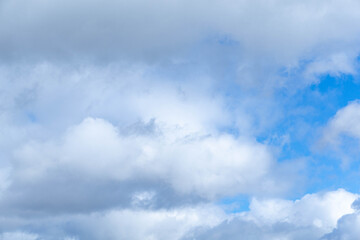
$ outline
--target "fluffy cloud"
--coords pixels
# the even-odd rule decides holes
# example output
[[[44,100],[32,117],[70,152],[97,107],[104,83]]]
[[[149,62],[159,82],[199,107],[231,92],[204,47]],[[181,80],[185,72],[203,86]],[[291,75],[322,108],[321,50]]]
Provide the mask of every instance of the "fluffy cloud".
[[[173,240],[184,239],[236,239],[240,236],[247,239],[271,239],[298,240],[306,238],[311,240],[322,239],[348,239],[344,236],[352,236],[354,240],[357,232],[353,225],[358,223],[357,211],[350,206],[359,196],[340,189],[337,191],[309,194],[298,200],[293,201],[281,199],[255,199],[251,202],[249,211],[235,214],[225,214],[219,207],[209,204],[204,204],[165,210],[126,209],[122,210],[114,209],[107,211],[79,214],[67,214],[55,216],[29,216],[18,219],[13,218],[1,219],[2,228],[17,229],[23,229],[24,232],[16,232],[8,231],[1,236],[14,236],[30,239],[120,239],[124,238],[133,240],[144,239],[168,239]]]
[[[360,104],[357,100],[353,102],[350,102],[347,106],[339,110],[333,118],[329,122],[327,126],[324,131],[324,140],[331,143],[337,143],[342,136],[346,136],[351,137],[358,139],[360,138]]]
[[[359,228],[360,226],[360,214],[358,212],[344,216],[339,220],[337,228],[332,232],[326,235],[321,239],[326,240],[357,240],[360,234]]]
[[[202,214],[195,223],[183,228],[184,222],[177,223],[167,232],[167,227],[161,223],[171,216],[179,220],[176,212],[191,209],[197,205],[219,200],[224,196],[232,196],[237,194],[276,195],[288,190],[294,179],[294,167],[277,163],[271,147],[257,141],[249,133],[238,136],[226,127],[237,121],[252,127],[247,111],[239,111],[238,115],[232,116],[225,97],[221,96],[217,84],[206,78],[191,78],[171,81],[158,74],[151,73],[153,68],[138,66],[127,69],[123,66],[93,67],[74,68],[67,66],[56,67],[52,63],[19,67],[7,66],[1,69],[1,85],[3,94],[1,122],[4,129],[0,142],[3,158],[1,170],[1,189],[0,208],[3,214],[1,231],[15,236],[20,230],[32,237],[37,235],[39,239],[74,238],[84,236],[88,239],[109,238],[117,239],[122,236],[133,235],[128,230],[141,228],[136,223],[119,231],[96,229],[94,225],[106,228],[105,222],[122,225],[134,215],[134,219],[142,218],[151,225],[138,233],[132,239],[143,239],[152,235],[154,239],[170,238],[179,239],[193,227],[207,225],[207,218]],[[224,220],[223,214],[219,209],[216,218]],[[152,220],[152,216],[159,216],[160,222]],[[187,219],[189,214],[187,210],[182,216]],[[77,228],[66,228],[69,224]],[[84,229],[95,229],[89,233]],[[44,232],[44,226],[50,230]]]
[[[144,199],[150,204],[157,206],[162,198],[167,198],[166,192],[158,188],[162,185],[168,185],[176,194],[209,199],[216,197],[244,193],[272,193],[282,188],[276,184],[276,178],[270,174],[276,164],[266,146],[248,140],[234,139],[231,135],[209,136],[172,136],[173,132],[166,132],[161,129],[159,136],[153,135],[121,135],[116,127],[103,120],[88,118],[77,126],[71,128],[60,140],[56,139],[46,143],[30,142],[15,152],[10,179],[11,184],[3,193],[2,202],[7,206],[15,204],[15,208],[23,207],[32,208],[42,211],[41,208],[62,208],[68,204],[76,208],[84,208],[83,199],[95,193],[103,195],[104,204],[118,204],[127,206],[139,198],[141,205]],[[45,191],[56,199],[38,199],[36,195],[43,196]],[[92,203],[101,204],[97,199],[88,199],[87,204],[91,207]],[[108,203],[107,194],[113,195],[112,203]],[[112,192],[114,187],[118,187],[118,194]],[[69,181],[74,182],[68,187]],[[51,187],[56,184],[56,188]],[[27,199],[25,203],[22,199]],[[155,195],[159,192],[160,196]]]
[[[298,200],[294,201],[275,199],[271,199],[259,200],[255,199],[251,202],[249,212],[241,213],[229,220],[225,221],[216,227],[206,230],[201,229],[194,233],[189,235],[186,239],[237,239],[241,236],[246,239],[284,239],[289,240],[312,239],[320,239],[323,235],[332,231],[337,225],[337,221],[340,219],[339,225],[347,215],[355,212],[351,207],[353,202],[357,199],[358,195],[353,194],[340,189],[332,192],[309,194]]]
[[[136,207],[153,208],[171,207],[218,199],[224,196],[241,194],[274,195],[288,191],[296,177],[297,166],[276,163],[272,147],[257,141],[248,133],[237,136],[230,130],[226,130],[233,122],[240,121],[250,128],[252,124],[245,110],[232,117],[226,98],[217,91],[218,85],[207,78],[175,80],[171,81],[151,72],[152,68],[138,66],[127,69],[121,65],[77,68],[55,67],[52,63],[18,68],[3,67],[1,78],[4,94],[2,126],[6,126],[0,145],[4,157],[2,170],[3,190],[0,207],[10,214],[30,211],[47,213],[96,211],[100,209]],[[8,91],[4,91],[11,83],[13,87]],[[103,196],[88,200],[92,195]],[[42,198],[46,192],[49,198]]]
[[[257,0],[194,1],[184,0],[125,1],[103,0],[77,1],[5,0],[0,2],[0,209],[0,239],[195,239],[230,239],[245,236],[249,239],[317,239],[325,234],[324,239],[343,239],[344,234],[357,235],[349,226],[358,224],[357,215],[350,206],[358,196],[343,190],[305,195],[301,200],[291,201],[280,197],[301,192],[298,174],[301,164],[287,159],[281,162],[276,159],[292,136],[284,121],[292,122],[294,112],[301,112],[293,101],[293,96],[310,84],[317,84],[321,75],[340,76],[344,74],[357,75],[360,28],[358,24],[360,5],[356,0],[311,1]],[[358,127],[359,102],[351,102],[330,120],[324,132],[324,142],[343,147],[348,143],[347,137],[358,139],[360,134]],[[252,197],[250,210],[237,214],[226,214],[216,204],[225,197],[236,197],[240,194]],[[286,107],[291,109],[291,113],[285,113]],[[295,120],[293,129],[299,128]]]

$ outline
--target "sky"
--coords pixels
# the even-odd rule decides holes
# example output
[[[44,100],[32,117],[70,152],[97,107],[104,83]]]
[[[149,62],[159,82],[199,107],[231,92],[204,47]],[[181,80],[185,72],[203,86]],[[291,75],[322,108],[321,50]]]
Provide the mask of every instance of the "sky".
[[[0,0],[0,240],[274,240],[357,240],[360,236],[360,26],[360,2],[356,0],[151,0],[52,0]]]

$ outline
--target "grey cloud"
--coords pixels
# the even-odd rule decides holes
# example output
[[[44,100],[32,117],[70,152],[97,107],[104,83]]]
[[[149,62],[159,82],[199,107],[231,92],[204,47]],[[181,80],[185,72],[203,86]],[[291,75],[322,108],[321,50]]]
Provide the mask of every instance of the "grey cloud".
[[[307,70],[307,74],[335,71],[324,68],[322,63],[332,59],[334,55],[343,55],[348,64],[354,58],[353,53],[359,51],[358,38],[359,29],[357,25],[359,4],[356,0],[340,1],[296,1],[288,2],[280,0],[274,1],[270,4],[265,1],[176,1],[118,1],[54,1],[45,3],[37,0],[27,1],[17,0],[15,1],[2,1],[0,11],[0,35],[2,59],[36,59],[41,60],[74,59],[90,61],[95,59],[154,62],[160,59],[175,61],[196,62],[196,57],[190,60],[193,52],[205,56],[200,62],[209,62],[214,57],[206,57],[206,52],[213,52],[217,58],[223,54],[235,53],[233,56],[241,78],[262,73],[257,69],[275,73],[280,66],[290,70],[300,68],[300,60],[315,61]],[[345,65],[337,61],[332,61],[335,68],[341,71],[348,71],[352,64]],[[201,52],[200,43],[208,47]],[[225,51],[224,45],[230,47],[231,51]],[[213,66],[220,65],[213,61]],[[265,76],[260,74],[257,78]],[[218,44],[212,45],[212,41]]]
[[[60,58],[64,57],[69,58],[78,56],[85,57],[114,58],[128,56],[145,57],[151,55],[163,54],[191,41],[195,38],[202,26],[193,27],[189,28],[193,20],[198,14],[190,3],[157,1],[152,3],[144,1],[98,1],[66,1],[46,3],[39,1],[28,2],[24,1],[3,1],[1,5],[1,20],[2,24],[1,39],[3,56],[13,57],[19,59],[27,55],[31,57]],[[18,16],[14,20],[13,16]]]
[[[31,215],[26,218],[21,218],[17,220],[12,217],[0,220],[2,224],[0,228],[4,230],[4,236],[12,236],[37,237],[33,239],[66,239],[66,237],[76,239],[124,239],[138,240],[150,237],[161,240],[218,239],[252,239],[257,240],[266,239],[275,240],[279,239],[294,240],[307,239],[311,240],[324,239],[332,239],[336,240],[355,239],[358,235],[358,213],[351,209],[351,204],[358,196],[341,189],[336,191],[304,195],[301,199],[293,201],[278,199],[265,199],[252,203],[249,211],[236,214],[227,215],[216,206],[203,204],[164,210],[164,209],[151,210],[137,209],[133,210],[125,209],[115,209],[87,214],[66,214],[48,217]]]
[[[200,233],[192,233],[182,239],[185,240],[219,240],[223,239],[230,240],[240,239],[257,240],[263,240],[267,239],[272,240],[278,239],[297,240],[307,239],[310,240],[314,240],[321,236],[321,231],[316,228],[311,226],[305,227],[299,227],[295,225],[284,222],[282,223],[276,223],[270,226],[260,226],[252,222],[237,219],[230,221],[226,221],[214,228],[210,230],[202,232],[201,229],[197,231]]]
[[[332,232],[325,235],[320,239],[323,240],[355,240],[359,238],[360,234],[360,221],[359,202],[359,198],[353,202],[352,207],[355,211],[354,213],[345,215],[337,221],[337,226]]]
[[[115,208],[120,209],[147,209],[151,210],[162,209],[172,209],[181,206],[189,206],[209,201],[208,200],[192,194],[180,194],[174,191],[171,185],[163,181],[155,179],[143,179],[139,178],[135,180],[119,181],[95,179],[72,171],[67,172],[63,171],[49,171],[48,175],[43,176],[40,180],[29,183],[19,182],[14,182],[12,186],[2,193],[1,206],[2,216],[17,216],[21,217],[34,216],[46,216],[66,214],[89,213],[93,212],[110,210]],[[137,199],[139,194],[145,194],[149,192],[154,193],[147,199]]]
[[[360,199],[359,198],[352,203],[352,208],[356,210],[360,210]]]
[[[170,210],[159,210],[155,211],[149,210],[121,210],[115,209],[103,212],[97,212],[90,214],[65,215],[48,217],[30,217],[17,220],[13,218],[0,219],[2,224],[0,228],[5,233],[1,236],[19,236],[28,237],[32,236],[36,239],[40,240],[45,239],[57,240],[74,239],[127,239],[136,240],[145,239],[150,237],[161,240],[177,240],[193,227],[202,226],[213,226],[217,224],[224,218],[224,214],[219,208],[209,205],[196,205],[196,206],[181,208]]]

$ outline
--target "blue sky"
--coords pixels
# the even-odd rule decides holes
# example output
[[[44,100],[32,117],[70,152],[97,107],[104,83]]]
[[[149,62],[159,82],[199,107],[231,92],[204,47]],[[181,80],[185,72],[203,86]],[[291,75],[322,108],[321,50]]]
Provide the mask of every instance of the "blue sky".
[[[360,237],[359,181],[360,101],[359,57],[360,51],[360,3],[356,0],[292,0],[227,0],[223,1],[157,0],[148,1],[82,0],[73,1],[3,0],[0,4],[0,240],[120,240],[231,240],[235,239],[276,240],[354,240]]]

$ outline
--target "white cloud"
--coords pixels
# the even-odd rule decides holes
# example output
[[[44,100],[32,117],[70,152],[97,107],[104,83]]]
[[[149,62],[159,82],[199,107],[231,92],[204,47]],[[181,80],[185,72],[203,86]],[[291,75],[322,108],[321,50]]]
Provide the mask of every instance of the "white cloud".
[[[11,169],[6,177],[8,185],[3,192],[0,206],[10,212],[31,209],[36,212],[63,212],[92,211],[116,206],[127,207],[161,208],[182,204],[213,200],[223,196],[240,194],[275,195],[286,192],[293,182],[298,167],[276,163],[271,147],[255,140],[250,129],[255,127],[247,110],[239,111],[236,116],[232,115],[226,98],[216,91],[219,86],[206,76],[195,77],[191,75],[181,81],[171,80],[155,71],[157,68],[116,64],[104,67],[88,66],[80,67],[56,66],[51,63],[18,67],[2,67],[0,78],[6,101],[3,106],[7,118],[2,125],[14,130],[4,132],[0,146],[4,155],[4,169]],[[225,128],[238,121],[246,126],[237,137]],[[134,203],[134,196],[145,192],[154,194],[146,202]],[[100,195],[104,198],[94,198],[82,204],[91,195]],[[51,196],[47,200],[41,197],[46,192]],[[12,91],[4,91],[13,83]],[[235,107],[240,109],[248,103]]]
[[[319,82],[318,76],[324,74],[329,74],[335,77],[337,77],[342,74],[357,75],[356,64],[356,58],[357,54],[348,54],[342,53],[340,54],[335,54],[331,56],[327,59],[323,59],[319,61],[315,61],[307,66],[304,74],[306,78],[314,82]]]
[[[226,221],[214,228],[195,233],[195,239],[238,239],[240,235],[244,239],[277,239],[292,240],[309,239],[313,240],[321,238],[325,234],[332,232],[337,225],[337,221],[345,215],[354,213],[354,209],[350,208],[352,204],[359,196],[340,189],[339,190],[330,192],[311,194],[306,194],[303,198],[294,201],[279,199],[267,199],[261,200],[255,199],[251,202],[249,211],[241,213]],[[190,234],[190,237],[185,239],[192,239]]]
[[[152,240],[175,240],[179,239],[191,229],[195,227],[211,227],[217,224],[224,219],[224,215],[221,210],[211,206],[201,206],[199,207],[178,209],[174,210],[144,211],[133,211],[129,210],[119,211],[112,211],[105,214],[94,214],[90,216],[81,216],[72,220],[73,227],[81,239],[124,239],[139,240],[143,239]]]
[[[282,199],[255,199],[251,202],[250,211],[226,215],[220,207],[209,204],[204,204],[168,209],[147,210],[143,209],[114,209],[91,213],[57,215],[59,216],[42,216],[21,218],[21,221],[12,221],[10,217],[1,223],[5,226],[12,222],[12,227],[34,229],[36,234],[29,234],[25,236],[38,237],[29,239],[86,239],[129,239],[133,240],[144,239],[171,240],[200,239],[238,239],[240,236],[247,239],[294,240],[307,239],[311,240],[322,239],[344,240],[346,236],[356,239],[358,220],[358,212],[351,208],[352,204],[359,196],[341,189],[334,191],[304,195],[301,199],[293,201]],[[12,235],[22,235],[18,232]]]
[[[360,104],[357,100],[353,102],[350,102],[347,106],[337,111],[336,115],[329,121],[324,131],[324,140],[330,143],[336,143],[340,140],[341,136],[347,136],[352,137],[358,139],[360,138]]]
[[[345,233],[358,234],[350,225],[358,225],[357,214],[349,207],[357,195],[342,190],[308,195],[296,201],[268,197],[279,197],[293,185],[299,167],[294,161],[278,163],[274,152],[261,135],[287,116],[283,103],[302,87],[316,83],[321,75],[357,74],[356,58],[360,50],[359,2],[355,0],[284,1],[246,0],[199,1],[181,0],[128,1],[102,0],[79,1],[5,0],[0,2],[0,206],[1,213],[0,238],[7,239],[170,239],[190,238],[199,234],[199,239],[231,239],[240,236],[258,239],[316,239],[327,233],[328,238],[342,239]],[[324,131],[324,142],[336,145],[347,137],[360,139],[360,103],[352,102],[331,119]],[[228,216],[209,203],[236,194],[247,194],[253,196],[249,211]],[[273,135],[276,142],[291,142],[292,134],[287,132]],[[278,97],[276,93],[280,88],[286,97]],[[285,136],[283,140],[276,140],[276,136]],[[200,233],[192,230],[199,227]]]
[[[355,161],[353,160],[358,160],[358,149],[360,137],[360,105],[358,101],[348,102],[348,105],[342,108],[336,112],[335,116],[333,116],[322,130],[322,135],[316,150],[318,151],[331,153],[333,157],[334,156],[342,160],[342,167],[347,168]]]
[[[69,129],[64,137],[43,143],[31,142],[18,150],[15,155],[13,170],[14,177],[13,183],[16,187],[16,181],[27,182],[47,181],[49,171],[53,174],[75,174],[90,180],[97,179],[116,181],[136,181],[159,180],[171,185],[176,192],[183,194],[192,194],[211,199],[215,197],[240,193],[257,193],[278,191],[280,186],[273,185],[274,179],[271,172],[276,166],[270,151],[267,147],[252,140],[238,139],[226,134],[212,136],[184,135],[178,134],[174,128],[159,128],[161,135],[121,135],[116,127],[104,120],[100,119],[87,118],[80,124]]]
[[[337,220],[345,214],[351,213],[354,211],[351,207],[352,203],[357,199],[358,195],[347,192],[342,189],[336,190],[338,191],[314,194],[308,194],[299,200],[293,201],[286,201],[277,199],[269,200],[253,200],[250,205],[250,214],[245,217],[252,219],[257,222],[268,224],[273,224],[279,222],[285,222],[293,224],[297,226],[306,226],[313,225],[320,228],[324,231],[328,231],[332,229],[336,226]]]
[[[337,228],[335,229],[330,233],[326,235],[321,239],[324,240],[355,240],[359,238],[360,234],[360,215],[358,211],[355,213],[346,215],[341,218],[338,222]]]

